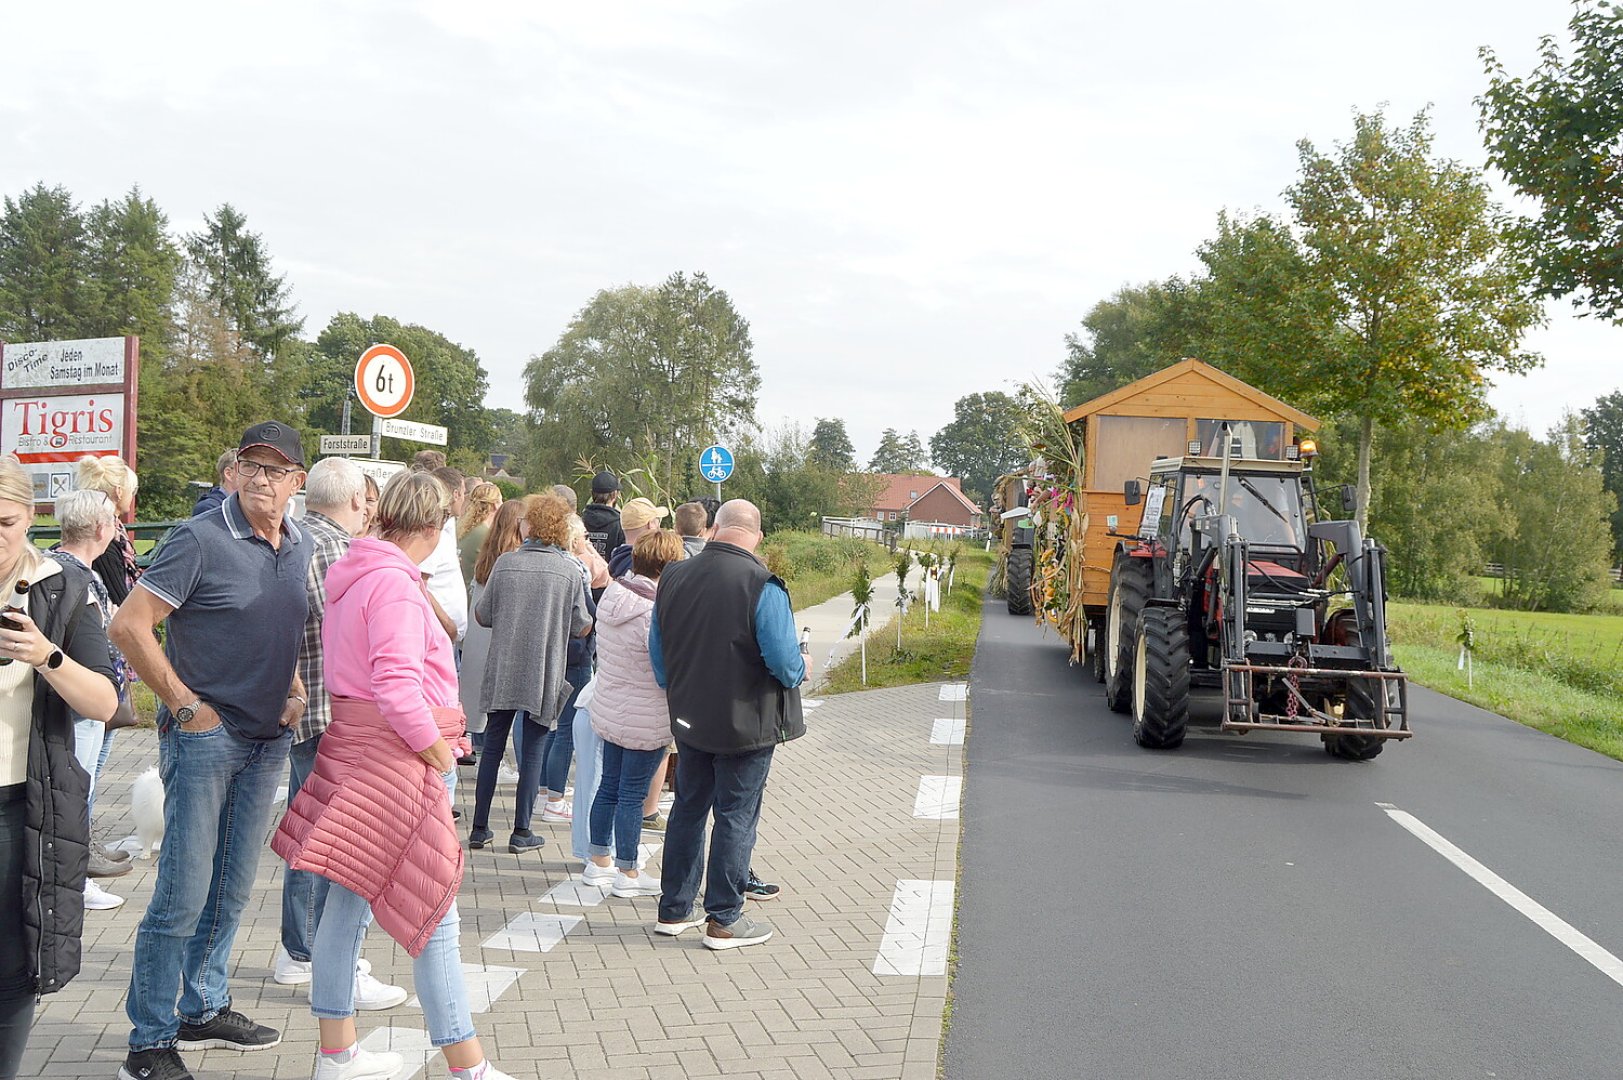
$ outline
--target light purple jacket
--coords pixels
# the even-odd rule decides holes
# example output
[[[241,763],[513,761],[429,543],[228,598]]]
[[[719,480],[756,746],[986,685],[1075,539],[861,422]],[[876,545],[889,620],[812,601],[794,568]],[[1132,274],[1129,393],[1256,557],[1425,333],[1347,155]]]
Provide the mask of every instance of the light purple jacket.
[[[593,730],[604,740],[628,750],[655,750],[669,745],[672,738],[665,691],[656,683],[648,653],[648,641],[657,582],[629,573],[609,583],[597,608],[598,667],[596,691],[589,711]]]

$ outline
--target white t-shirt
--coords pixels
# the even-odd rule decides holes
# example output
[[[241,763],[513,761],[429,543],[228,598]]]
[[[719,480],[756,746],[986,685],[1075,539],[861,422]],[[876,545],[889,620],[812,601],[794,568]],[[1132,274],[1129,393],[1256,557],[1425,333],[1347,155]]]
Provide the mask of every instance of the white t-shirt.
[[[427,589],[455,626],[455,641],[460,642],[466,633],[468,616],[468,591],[462,576],[455,533],[457,520],[453,517],[443,526],[439,542],[433,552],[420,565],[420,569],[428,576]]]

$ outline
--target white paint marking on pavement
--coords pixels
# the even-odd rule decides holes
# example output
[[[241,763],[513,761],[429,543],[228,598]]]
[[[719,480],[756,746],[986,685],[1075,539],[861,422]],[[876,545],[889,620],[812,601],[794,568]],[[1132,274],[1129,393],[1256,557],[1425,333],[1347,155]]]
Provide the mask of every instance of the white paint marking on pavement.
[[[646,865],[662,848],[662,843],[639,843],[639,868]]]
[[[555,886],[540,898],[555,903],[586,907],[596,907],[610,894],[611,884],[588,885],[575,878]]]
[[[962,719],[935,719],[932,726],[931,743],[937,745],[962,745],[965,737],[966,721]]]
[[[1412,815],[1389,803],[1376,803],[1389,817],[1451,862],[1458,868],[1618,984],[1623,986],[1623,961],[1514,886]]]
[[[525,912],[518,915],[501,930],[482,943],[481,948],[528,952],[548,952],[564,939],[566,935],[582,921],[582,917],[574,915],[554,915]]]
[[[944,975],[946,971],[953,907],[954,885],[951,880],[902,880],[897,883],[880,949],[872,967],[873,974],[881,976],[913,976]]]
[[[360,1048],[374,1052],[392,1052],[400,1054],[404,1060],[402,1068],[394,1073],[388,1080],[410,1080],[424,1069],[430,1057],[438,1053],[433,1046],[427,1032],[419,1029],[399,1027],[384,1027],[371,1032],[359,1041]]]
[[[494,1003],[517,982],[525,969],[477,964],[462,963],[465,988],[469,1001],[470,1013],[487,1013]],[[419,996],[414,995],[406,1004],[410,1007],[421,1008]]]
[[[962,777],[927,775],[920,778],[913,814],[914,818],[941,819],[955,819],[959,817],[962,785]]]
[[[941,686],[939,693],[939,701],[965,701],[967,697],[967,685],[960,683]]]

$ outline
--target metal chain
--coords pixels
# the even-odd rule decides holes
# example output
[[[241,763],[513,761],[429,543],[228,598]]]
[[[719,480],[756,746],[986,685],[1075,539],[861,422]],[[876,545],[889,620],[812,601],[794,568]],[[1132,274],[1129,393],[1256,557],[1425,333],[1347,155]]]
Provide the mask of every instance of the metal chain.
[[[1286,677],[1290,690],[1287,695],[1286,716],[1287,722],[1294,723],[1297,719],[1299,711],[1300,687],[1300,675],[1293,674]],[[1300,654],[1291,656],[1286,665],[1291,668],[1304,669],[1309,666],[1307,658]]]

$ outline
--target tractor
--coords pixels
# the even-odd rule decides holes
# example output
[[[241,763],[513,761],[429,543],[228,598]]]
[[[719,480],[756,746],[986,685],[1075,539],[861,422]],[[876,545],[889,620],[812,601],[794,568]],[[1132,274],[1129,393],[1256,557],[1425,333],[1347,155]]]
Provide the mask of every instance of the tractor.
[[[995,491],[993,515],[1000,550],[999,559],[1002,568],[1008,614],[1032,616],[1034,608],[1031,588],[1035,562],[1035,531],[1029,508],[1029,477],[1024,474],[1010,474],[999,478]]]
[[[1349,760],[1371,760],[1389,740],[1409,738],[1406,678],[1391,658],[1385,616],[1385,550],[1350,520],[1322,520],[1310,468],[1312,440],[1305,440],[1280,460],[1241,457],[1247,448],[1239,439],[1222,438],[1220,456],[1158,457],[1150,467],[1148,481],[1126,480],[1122,491],[1128,505],[1144,504],[1138,535],[1117,537],[1100,651],[1108,704],[1114,711],[1132,713],[1134,739],[1144,748],[1177,748],[1186,738],[1192,686],[1217,687],[1222,693],[1221,731],[1240,734],[1260,730],[1319,734],[1328,753]],[[1342,489],[1343,509],[1350,509],[1351,488]]]

